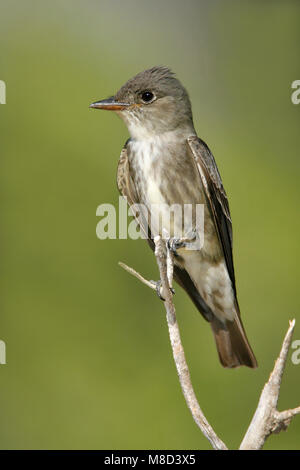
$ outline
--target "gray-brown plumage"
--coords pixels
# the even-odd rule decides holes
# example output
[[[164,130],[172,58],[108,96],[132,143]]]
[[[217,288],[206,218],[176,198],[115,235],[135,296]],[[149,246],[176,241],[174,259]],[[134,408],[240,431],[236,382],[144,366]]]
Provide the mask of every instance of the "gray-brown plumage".
[[[122,151],[118,167],[117,185],[122,195],[126,197],[129,205],[144,204],[151,219],[140,218],[139,223],[147,235],[149,244],[153,248],[153,234],[149,230],[149,220],[156,220],[158,207],[189,204],[194,208],[198,204],[204,204],[204,241],[200,250],[190,250],[183,244],[178,247],[175,259],[174,274],[175,279],[186,291],[206,320],[210,322],[215,339],[220,361],[224,367],[235,367],[241,365],[256,367],[257,363],[246,336],[241,320],[237,298],[232,253],[232,225],[227,197],[213,156],[206,144],[197,136],[194,128],[190,101],[187,92],[171,71],[165,67],[154,67],[139,74],[127,82],[112,98],[94,103],[90,107],[113,110],[125,121],[131,136]],[[162,226],[151,225],[151,229],[161,234]],[[192,217],[191,224],[196,233],[197,229]],[[172,230],[176,231],[178,228],[175,221]]]

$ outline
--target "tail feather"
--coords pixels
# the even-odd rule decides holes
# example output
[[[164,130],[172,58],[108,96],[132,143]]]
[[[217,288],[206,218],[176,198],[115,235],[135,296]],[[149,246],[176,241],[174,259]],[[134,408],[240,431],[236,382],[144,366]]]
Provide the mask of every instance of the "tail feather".
[[[216,344],[221,364],[225,367],[232,368],[244,365],[253,368],[257,368],[257,362],[247,338],[241,321],[237,313],[233,321],[228,320],[224,323],[215,316],[211,321],[212,330],[214,334]]]

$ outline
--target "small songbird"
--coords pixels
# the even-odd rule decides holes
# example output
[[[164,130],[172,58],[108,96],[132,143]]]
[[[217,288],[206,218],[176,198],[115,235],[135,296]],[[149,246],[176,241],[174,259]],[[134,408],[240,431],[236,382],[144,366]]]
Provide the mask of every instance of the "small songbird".
[[[197,135],[194,128],[190,99],[187,92],[168,67],[156,66],[140,73],[125,83],[113,97],[90,104],[91,108],[115,111],[124,121],[128,128],[131,137],[126,143],[121,153],[118,168],[117,182],[120,193],[127,199],[129,205],[142,204],[151,212],[153,207],[164,207],[176,204],[204,205],[204,232],[203,243],[199,249],[190,250],[183,239],[170,238],[169,247],[174,251],[174,279],[183,287],[205,319],[210,323],[214,336],[221,364],[229,368],[245,365],[253,368],[257,367],[257,362],[248,341],[242,323],[237,299],[232,249],[232,224],[227,197],[214,158],[207,145]],[[154,248],[153,235],[149,231],[149,227],[144,228],[149,233],[148,242]]]

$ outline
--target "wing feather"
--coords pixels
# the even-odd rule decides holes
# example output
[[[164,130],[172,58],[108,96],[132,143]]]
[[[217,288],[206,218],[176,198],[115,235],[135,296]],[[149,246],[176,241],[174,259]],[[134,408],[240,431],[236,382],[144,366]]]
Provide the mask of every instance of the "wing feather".
[[[212,215],[220,242],[222,247],[228,271],[235,294],[236,294],[235,279],[232,250],[232,225],[228,201],[216,163],[212,154],[206,143],[196,136],[192,136],[187,139],[188,145],[195,160],[206,195],[210,211]]]
[[[130,207],[140,202],[137,193],[133,180],[130,173],[130,167],[128,158],[127,147],[127,141],[121,152],[117,172],[117,186],[121,195],[127,199],[127,202]],[[139,218],[135,218],[138,225],[139,225],[152,249],[154,249],[154,243],[150,233],[148,224],[145,218],[141,212]]]

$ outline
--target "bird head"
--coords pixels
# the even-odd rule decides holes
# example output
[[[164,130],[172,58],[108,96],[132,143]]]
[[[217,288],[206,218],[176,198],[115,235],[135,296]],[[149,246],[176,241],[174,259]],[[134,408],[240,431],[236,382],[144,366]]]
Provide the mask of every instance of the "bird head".
[[[91,108],[115,111],[124,121],[127,126],[132,138],[139,140],[150,138],[167,132],[171,132],[180,129],[193,129],[193,125],[191,105],[187,91],[185,89],[169,68],[162,66],[157,66],[144,71],[135,76],[125,83],[115,95],[107,99],[95,102],[90,105]]]

